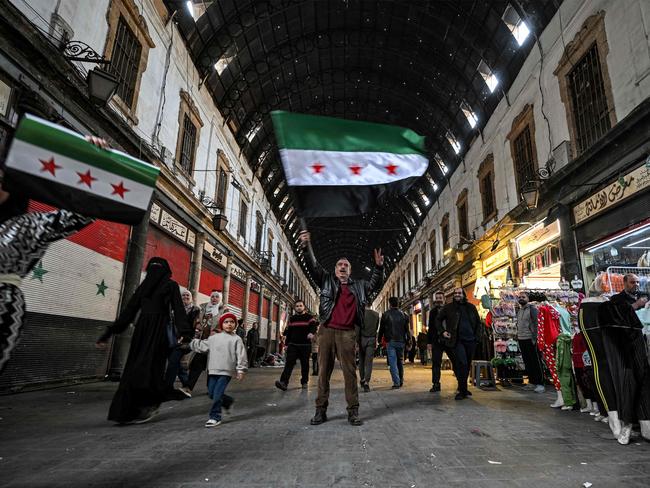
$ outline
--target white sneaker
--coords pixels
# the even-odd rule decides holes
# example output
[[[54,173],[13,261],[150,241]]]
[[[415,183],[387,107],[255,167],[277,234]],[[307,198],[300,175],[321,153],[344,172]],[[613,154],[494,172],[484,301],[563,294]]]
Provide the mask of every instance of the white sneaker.
[[[608,418],[606,417],[604,417],[599,414],[596,414],[594,417],[594,419],[596,422],[601,421],[604,419]]]
[[[205,427],[209,428],[211,427],[215,427],[221,424],[221,420],[210,419],[205,423]]]
[[[580,412],[583,413],[591,412],[591,409],[589,407],[585,407],[580,409]]]
[[[572,410],[573,408],[573,406],[571,406],[565,405],[561,407],[561,410],[568,411],[568,410]]]
[[[557,392],[557,397],[556,401],[552,404],[550,405],[552,409],[553,408],[559,408],[565,405],[564,404],[562,393],[559,389]]]
[[[545,386],[540,384],[540,385],[535,386],[534,390],[532,390],[536,393],[544,393],[545,391]]]
[[[179,391],[189,398],[192,398],[192,394],[190,389],[187,387],[181,387],[177,389]]]
[[[621,432],[617,439],[620,444],[625,445],[629,444],[631,432],[632,430],[632,425],[630,424],[626,424],[621,427]]]

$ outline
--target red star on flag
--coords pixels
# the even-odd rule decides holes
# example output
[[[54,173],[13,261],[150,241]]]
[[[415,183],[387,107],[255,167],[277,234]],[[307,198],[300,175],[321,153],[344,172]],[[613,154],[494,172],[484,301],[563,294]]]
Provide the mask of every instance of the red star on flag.
[[[397,173],[398,166],[397,166],[393,164],[388,164],[390,165],[385,166],[385,168],[388,172],[389,175],[396,175]]]
[[[124,194],[130,190],[124,187],[123,182],[120,182],[119,185],[111,184],[111,187],[112,185],[114,192],[113,190],[112,195],[116,194],[120,196],[123,200],[124,198]]]
[[[82,184],[80,183],[86,184],[90,189],[92,186],[92,182],[97,180],[97,178],[93,177],[90,172],[88,169],[86,173],[77,172],[80,178],[77,184]]]
[[[355,175],[360,175],[363,168],[362,166],[356,165],[352,165],[348,167],[352,172]]]
[[[43,166],[41,169],[41,172],[44,171],[50,172],[53,176],[56,176],[55,172],[57,169],[61,169],[63,167],[56,165],[56,164],[53,157],[52,157],[47,161],[43,160],[39,160]]]
[[[321,174],[323,169],[325,168],[325,166],[317,162],[310,166],[314,171],[314,174]]]

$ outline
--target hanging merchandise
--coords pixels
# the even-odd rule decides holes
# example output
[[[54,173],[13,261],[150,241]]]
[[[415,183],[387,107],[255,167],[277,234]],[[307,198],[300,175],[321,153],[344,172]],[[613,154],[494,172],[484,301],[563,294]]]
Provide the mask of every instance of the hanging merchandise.
[[[518,343],[516,339],[517,333],[516,320],[516,304],[517,296],[511,288],[503,288],[491,299],[492,303],[491,318],[494,341],[494,349],[495,353],[492,363],[497,371],[497,378],[503,386],[509,386],[512,380],[521,382],[524,368]]]

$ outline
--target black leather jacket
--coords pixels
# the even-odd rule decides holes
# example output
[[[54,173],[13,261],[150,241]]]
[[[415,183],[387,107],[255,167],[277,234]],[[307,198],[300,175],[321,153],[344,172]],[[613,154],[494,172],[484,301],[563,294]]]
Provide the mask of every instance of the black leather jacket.
[[[459,304],[452,302],[442,307],[436,318],[436,328],[440,337],[440,341],[448,347],[455,347],[458,339],[458,331],[460,319],[460,307],[466,307],[471,323],[475,338],[477,343],[481,341],[484,327],[482,323],[476,307],[470,303],[466,301]],[[445,331],[449,332],[451,336],[448,340],[441,336]]]
[[[311,245],[307,245],[307,262],[317,282],[320,286],[319,323],[326,324],[330,318],[340,291],[340,282],[333,272],[327,271],[319,264],[314,255]],[[356,297],[356,306],[357,310],[355,327],[361,327],[363,323],[365,311],[365,305],[368,300],[368,295],[372,292],[378,290],[383,285],[384,273],[383,267],[376,266],[373,271],[370,280],[357,280],[349,279],[347,283],[351,293]]]

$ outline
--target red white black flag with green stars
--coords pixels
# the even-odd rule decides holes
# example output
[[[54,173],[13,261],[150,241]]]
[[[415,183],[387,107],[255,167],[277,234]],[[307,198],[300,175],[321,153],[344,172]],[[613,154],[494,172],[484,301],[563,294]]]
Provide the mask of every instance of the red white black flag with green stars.
[[[303,217],[336,217],[356,215],[369,212],[383,200],[404,194],[416,180],[424,174],[428,166],[423,137],[411,130],[403,127],[276,111],[271,114],[286,179],[296,200],[296,212]]]
[[[87,142],[84,137],[70,130],[31,115],[26,115],[19,124],[6,161],[6,188],[10,191],[18,191],[35,200],[90,216],[127,224],[136,224],[141,221],[148,207],[159,171],[155,166],[145,163],[119,151],[101,149]]]

